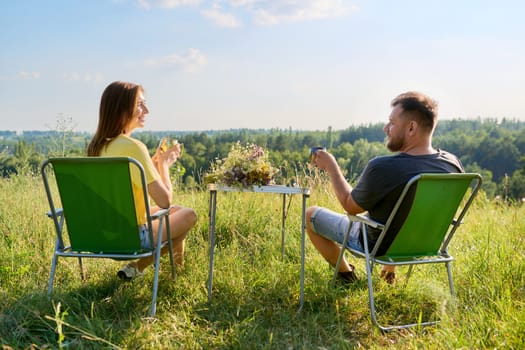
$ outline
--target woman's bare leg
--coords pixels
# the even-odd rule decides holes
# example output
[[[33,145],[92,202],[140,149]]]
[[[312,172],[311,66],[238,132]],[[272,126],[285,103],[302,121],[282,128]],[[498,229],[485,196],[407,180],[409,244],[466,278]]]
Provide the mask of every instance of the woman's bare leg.
[[[197,222],[197,217],[196,213],[193,209],[179,206],[176,206],[171,209],[169,217],[170,227],[170,233],[172,241],[173,251],[173,258],[176,266],[183,267],[184,263],[184,259],[185,239],[188,233]],[[143,271],[147,266],[151,265],[154,261],[153,257],[148,257],[137,260],[137,267],[139,271]],[[157,232],[159,223],[158,221],[154,221],[153,224],[154,233]],[[164,224],[163,229],[163,240],[167,240],[166,228]],[[167,246],[160,251],[162,255],[169,251]],[[157,238],[155,234],[154,235],[155,242]]]

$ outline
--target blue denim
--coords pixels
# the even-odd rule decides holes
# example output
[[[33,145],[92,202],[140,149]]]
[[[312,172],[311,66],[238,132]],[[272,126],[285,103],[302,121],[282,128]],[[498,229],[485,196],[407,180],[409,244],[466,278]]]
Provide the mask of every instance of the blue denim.
[[[350,224],[352,225],[350,233],[347,242],[347,247],[363,252],[365,251],[361,243],[360,234],[361,234],[359,222],[351,222],[346,215],[329,210],[325,208],[320,208],[312,214],[310,220],[313,230],[318,234],[332,241],[342,244],[346,233]]]
[[[152,244],[150,240],[150,237],[147,226],[146,224],[139,226],[139,234],[141,243],[141,247],[144,249],[150,249],[152,248]]]

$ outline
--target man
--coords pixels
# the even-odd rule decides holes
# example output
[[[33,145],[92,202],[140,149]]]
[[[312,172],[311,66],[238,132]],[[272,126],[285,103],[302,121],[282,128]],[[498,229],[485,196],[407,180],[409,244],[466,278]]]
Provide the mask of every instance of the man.
[[[344,210],[353,215],[367,211],[369,216],[376,221],[385,223],[403,188],[409,179],[420,173],[451,173],[464,172],[461,162],[454,155],[432,147],[432,137],[437,121],[437,103],[426,95],[418,92],[406,92],[396,97],[391,103],[392,109],[388,122],[384,127],[387,149],[398,154],[373,158],[368,162],[355,188],[351,187],[345,179],[333,155],[323,150],[318,150],[313,162],[318,168],[327,172],[334,191]],[[363,252],[358,222],[349,222],[348,216],[315,206],[306,209],[307,231],[313,245],[332,266],[336,264],[344,234],[348,229],[348,225],[352,225],[347,246]],[[357,279],[353,266],[343,259],[338,272],[338,279],[344,283],[351,283]],[[384,266],[381,275],[390,285],[395,282],[394,266]],[[373,247],[379,235],[379,231],[369,228],[369,247]],[[388,236],[385,240],[388,245]]]

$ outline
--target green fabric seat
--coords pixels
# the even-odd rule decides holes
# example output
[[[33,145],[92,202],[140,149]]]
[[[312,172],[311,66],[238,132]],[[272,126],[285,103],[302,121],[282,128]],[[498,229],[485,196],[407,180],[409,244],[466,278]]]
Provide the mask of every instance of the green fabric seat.
[[[52,292],[54,278],[59,258],[77,257],[79,262],[81,276],[84,280],[82,258],[108,258],[118,260],[128,260],[154,256],[155,268],[150,315],[155,317],[160,255],[160,249],[168,244],[172,259],[172,252],[169,224],[169,209],[163,209],[148,217],[146,225],[150,240],[154,243],[152,220],[159,220],[157,240],[153,247],[145,249],[141,247],[130,174],[132,166],[136,168],[141,177],[142,199],[145,204],[146,212],[150,212],[144,169],[135,159],[124,157],[80,157],[76,158],[50,158],[43,163],[41,171],[50,209],[48,215],[53,221],[57,237],[48,285],[48,295]],[[55,176],[58,199],[50,184],[51,173]],[[165,224],[169,239],[163,242],[161,233]],[[172,277],[175,277],[174,261],[171,259]],[[61,208],[55,205],[60,198]]]
[[[408,264],[407,282],[414,265],[441,263],[445,265],[447,270],[450,292],[453,298],[455,294],[451,268],[452,257],[447,250],[449,244],[481,186],[481,175],[472,173],[462,173],[460,174],[421,174],[414,177],[406,184],[393,210],[385,224],[378,223],[363,215],[348,215],[350,221],[360,221],[364,245],[364,252],[348,248],[346,244],[350,230],[346,233],[342,246],[347,248],[342,250],[338,258],[334,275],[334,281],[345,251],[349,250],[353,255],[365,259],[368,285],[370,310],[373,323],[383,330],[387,330],[435,324],[439,321],[424,321],[408,324],[383,326],[378,321],[375,307],[372,275],[374,264],[399,266]],[[373,227],[382,230],[374,246],[369,247],[367,238],[367,227]],[[386,246],[382,242],[388,242]]]

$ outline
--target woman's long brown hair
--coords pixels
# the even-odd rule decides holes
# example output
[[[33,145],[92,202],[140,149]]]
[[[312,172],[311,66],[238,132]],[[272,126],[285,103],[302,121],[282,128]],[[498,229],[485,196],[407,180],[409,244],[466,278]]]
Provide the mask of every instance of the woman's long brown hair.
[[[99,156],[104,147],[114,138],[123,133],[126,126],[133,116],[136,106],[138,93],[143,90],[142,86],[133,83],[117,81],[107,86],[102,95],[100,104],[98,125],[96,132],[87,148],[87,156]]]

